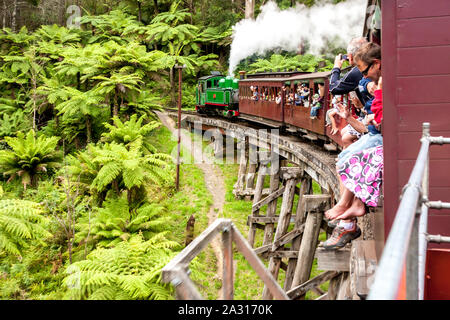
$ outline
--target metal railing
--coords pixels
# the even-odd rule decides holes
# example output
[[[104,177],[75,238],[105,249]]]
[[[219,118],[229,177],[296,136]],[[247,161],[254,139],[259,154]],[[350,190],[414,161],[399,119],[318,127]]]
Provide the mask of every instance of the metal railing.
[[[408,181],[403,190],[400,203],[380,260],[371,289],[368,296],[368,300],[393,300],[397,298],[404,269],[406,272],[406,300],[424,300],[424,288],[426,253],[428,242],[450,242],[450,237],[443,237],[439,235],[431,235],[427,234],[428,214],[428,209],[450,209],[450,203],[444,203],[440,201],[429,201],[428,197],[429,187],[429,147],[433,144],[450,144],[450,138],[436,137],[430,137],[430,123],[423,123],[423,131],[420,150],[412,172]]]

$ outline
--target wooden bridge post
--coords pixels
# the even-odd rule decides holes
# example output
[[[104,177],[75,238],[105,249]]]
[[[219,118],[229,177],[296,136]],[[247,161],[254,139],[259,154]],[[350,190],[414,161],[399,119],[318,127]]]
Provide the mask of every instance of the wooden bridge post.
[[[256,184],[254,191],[253,204],[255,204],[260,201],[262,197],[262,193],[264,185],[264,181],[267,173],[267,169],[268,161],[260,157],[261,161],[258,173]],[[251,247],[253,247],[255,238],[256,230],[257,226],[254,222],[250,220],[249,223],[249,228],[248,241]],[[259,216],[259,209],[254,210],[250,216]]]
[[[304,174],[301,180],[301,183],[299,191],[299,195],[296,213],[295,220],[294,230],[299,230],[306,221],[305,200],[304,196],[312,192],[312,181],[309,175]],[[288,262],[284,286],[284,290],[287,291],[291,288],[292,282],[294,275],[298,259],[296,258],[290,258]],[[293,239],[291,249],[293,251],[298,251],[302,240],[302,232],[297,237]]]
[[[323,217],[324,211],[329,208],[330,196],[328,195],[304,195],[305,203],[305,210],[307,213],[305,227],[298,255],[298,262],[296,266],[294,276],[292,282],[292,286],[297,286],[305,282],[309,279],[312,267],[315,252],[318,241],[318,237]]]
[[[295,187],[298,182],[298,178],[301,172],[299,167],[287,167],[282,169],[283,178],[286,182],[285,190],[284,190],[281,209],[275,234],[274,238],[274,242],[280,239],[286,232],[288,228],[292,211],[293,203],[295,192]],[[270,256],[268,269],[275,279],[277,279],[280,266],[281,266],[281,257]],[[272,296],[268,289],[265,287],[263,291],[262,299],[267,300],[272,298]],[[272,252],[276,251],[278,246],[274,243],[272,246]]]
[[[248,151],[249,155],[248,156],[249,165],[248,163],[248,172],[246,178],[246,188],[251,189],[255,188],[254,187],[254,182],[258,164],[258,149],[257,142],[254,138],[250,138],[249,140]]]
[[[238,147],[240,151],[240,163],[237,182],[236,183],[234,187],[235,194],[236,198],[240,198],[239,193],[243,191],[245,187],[245,178],[247,169],[248,155],[247,151],[248,145],[248,136],[245,136],[243,140],[242,140],[238,143]]]
[[[272,194],[279,189],[280,183],[279,168],[276,168],[274,172],[271,166],[270,185],[269,194]],[[268,245],[272,242],[274,233],[274,229],[275,223],[266,223],[264,230],[263,246]],[[270,202],[267,207],[266,216],[271,217],[275,216],[277,207],[278,197]]]

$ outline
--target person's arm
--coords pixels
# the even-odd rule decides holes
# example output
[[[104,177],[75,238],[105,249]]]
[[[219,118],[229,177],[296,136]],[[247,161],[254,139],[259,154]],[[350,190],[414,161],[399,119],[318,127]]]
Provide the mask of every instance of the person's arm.
[[[359,82],[362,78],[362,74],[357,67],[354,67],[351,71],[346,74],[342,79],[337,81],[333,84],[332,85],[330,80],[330,93],[333,95],[341,95],[349,93],[350,91],[354,91],[358,86]],[[334,68],[332,72],[334,72]]]
[[[364,133],[368,131],[366,126],[361,122],[354,118],[351,114],[341,103],[337,104],[337,107],[339,111],[337,114],[342,118],[344,118],[347,122],[349,124],[357,131],[361,133]]]

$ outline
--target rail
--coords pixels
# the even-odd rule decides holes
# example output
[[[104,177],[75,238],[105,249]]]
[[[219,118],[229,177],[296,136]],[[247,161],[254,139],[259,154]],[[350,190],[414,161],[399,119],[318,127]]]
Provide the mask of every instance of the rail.
[[[383,251],[368,298],[370,300],[393,300],[397,298],[401,280],[405,269],[406,277],[406,300],[423,300],[424,296],[425,263],[428,242],[450,242],[450,237],[443,237],[439,235],[431,235],[427,234],[428,208],[439,209],[450,208],[450,203],[444,203],[440,201],[429,201],[428,197],[429,181],[429,147],[433,144],[450,144],[450,138],[436,137],[430,136],[430,123],[423,123],[423,127],[420,150],[412,172],[407,183],[403,189],[401,200],[390,232]]]
[[[202,300],[203,298],[196,288],[193,282],[189,277],[189,263],[220,233],[222,233],[223,270],[222,281],[222,295],[224,300],[232,300],[234,295],[234,287],[233,254],[232,243],[234,242],[236,247],[242,254],[262,280],[275,299],[282,300],[290,300],[287,295],[278,284],[271,274],[267,270],[248,243],[229,219],[217,219],[200,235],[196,238],[173,259],[162,269],[162,281],[168,283],[172,283],[176,290],[177,298],[185,300]]]

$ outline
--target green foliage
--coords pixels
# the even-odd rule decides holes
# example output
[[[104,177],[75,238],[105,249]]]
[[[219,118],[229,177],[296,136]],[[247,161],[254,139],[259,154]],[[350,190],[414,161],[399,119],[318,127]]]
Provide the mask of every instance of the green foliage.
[[[103,124],[110,131],[103,133],[104,140],[107,142],[115,142],[130,147],[132,143],[138,139],[140,139],[143,141],[142,146],[148,151],[152,153],[156,153],[156,149],[152,145],[146,141],[146,139],[152,131],[160,126],[160,123],[157,121],[152,121],[146,124],[142,124],[146,117],[142,116],[137,120],[137,114],[133,114],[128,121],[122,122],[119,118],[115,117],[113,119],[114,126],[108,123]]]
[[[161,216],[164,207],[154,204],[145,204],[136,209],[130,210],[126,197],[122,196],[118,198],[108,198],[104,203],[104,208],[96,208],[91,218],[85,216],[77,228],[81,231],[76,234],[75,242],[83,242],[94,243],[98,247],[115,247],[119,242],[126,241],[131,238],[133,234],[142,233],[143,237],[148,240],[154,235],[164,230],[164,226],[169,223],[168,218]]]
[[[7,136],[13,136],[17,134],[17,132],[22,132],[30,130],[30,122],[23,111],[19,109],[11,115],[4,113],[2,118],[0,118],[0,138]]]
[[[144,154],[142,148],[142,138],[138,138],[129,144],[128,148],[123,145],[113,142],[109,144],[105,144],[101,149],[97,149],[97,155],[94,161],[101,164],[102,166],[98,173],[91,186],[99,192],[103,191],[110,184],[114,182],[120,181],[119,185],[123,185],[128,190],[141,187],[145,183],[151,183],[158,184],[167,183],[172,179],[170,162],[172,158],[168,155],[162,153]]]
[[[61,152],[56,150],[56,148],[59,138],[55,137],[48,138],[44,136],[37,137],[34,131],[30,130],[25,137],[24,133],[19,132],[16,137],[6,137],[5,140],[12,150],[4,150],[0,151],[0,168],[4,176],[10,176],[9,181],[17,177],[20,177],[25,190],[27,185],[36,186],[38,175],[47,172],[51,169],[59,168],[62,156]]]
[[[292,57],[286,56],[279,54],[274,54],[268,59],[257,59],[257,61],[251,64],[249,72],[253,73],[257,72],[272,71],[282,70],[280,71],[297,69],[300,71],[309,72],[322,71],[329,70],[332,66],[330,61],[315,56],[310,54],[301,55],[297,55]],[[319,66],[320,61],[324,65],[320,67]]]
[[[0,246],[1,250],[5,250],[8,254],[16,255],[20,255],[21,253],[20,249],[27,244],[27,240],[41,240],[50,235],[50,233],[43,227],[45,222],[45,217],[41,215],[42,209],[39,204],[30,201],[20,200],[0,200]]]
[[[145,241],[141,235],[135,235],[130,240],[121,242],[111,249],[98,248],[89,254],[87,260],[77,262],[68,267],[66,272],[68,276],[63,280],[68,289],[66,299],[111,300],[130,300],[134,299],[147,300],[163,300],[172,299],[172,294],[169,285],[161,283],[160,271],[176,254],[170,249],[178,248],[178,244],[165,238],[162,232],[149,240]]]

